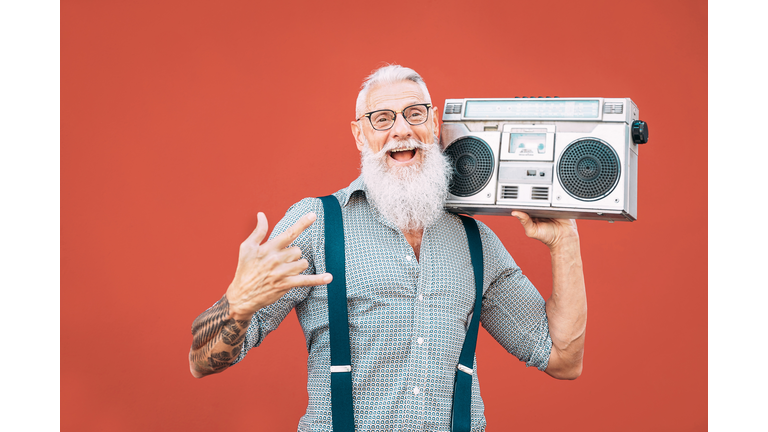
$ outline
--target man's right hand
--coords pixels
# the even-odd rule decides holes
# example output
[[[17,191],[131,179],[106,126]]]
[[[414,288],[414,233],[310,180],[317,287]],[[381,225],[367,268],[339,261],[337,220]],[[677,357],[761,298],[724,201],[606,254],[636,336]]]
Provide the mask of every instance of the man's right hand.
[[[317,275],[301,275],[300,273],[308,268],[307,260],[301,258],[302,251],[297,247],[288,247],[298,236],[316,220],[317,216],[313,213],[306,214],[290,228],[273,239],[261,244],[267,234],[268,226],[266,216],[259,211],[257,225],[254,232],[240,245],[239,260],[235,276],[226,293],[232,318],[239,320],[249,320],[256,311],[274,303],[292,288],[300,286],[313,286],[327,284],[333,279],[329,273]]]

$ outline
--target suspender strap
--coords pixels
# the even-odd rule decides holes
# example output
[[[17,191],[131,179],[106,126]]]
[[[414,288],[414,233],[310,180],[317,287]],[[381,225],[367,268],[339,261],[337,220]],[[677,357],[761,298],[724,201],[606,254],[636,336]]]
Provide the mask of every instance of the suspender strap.
[[[331,404],[333,432],[354,432],[354,422],[352,392],[350,344],[346,289],[345,252],[343,222],[339,202],[333,195],[320,198],[323,204],[325,219],[325,251],[326,271],[333,275],[333,281],[327,286],[331,366]],[[471,396],[474,358],[482,306],[483,270],[483,257],[481,240],[476,220],[465,216],[460,216],[467,235],[476,289],[474,311],[461,352],[456,372],[452,413],[452,432],[471,432]]]
[[[471,426],[471,395],[473,375],[473,365],[481,312],[482,308],[483,270],[483,256],[481,239],[476,221],[472,218],[460,215],[467,235],[471,260],[474,272],[474,278],[476,290],[476,296],[473,315],[468,329],[459,359],[455,378],[454,395],[452,410],[452,432],[470,432]]]
[[[349,329],[346,289],[345,252],[344,231],[340,205],[336,197],[330,195],[321,198],[324,210],[325,255],[326,271],[333,275],[333,281],[327,285],[329,330],[330,337],[331,377],[331,403],[333,432],[354,432],[354,426]]]

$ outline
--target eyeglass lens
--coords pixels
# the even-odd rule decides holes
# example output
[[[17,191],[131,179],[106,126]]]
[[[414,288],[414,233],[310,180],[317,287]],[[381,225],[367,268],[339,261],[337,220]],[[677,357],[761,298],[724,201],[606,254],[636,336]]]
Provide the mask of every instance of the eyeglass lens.
[[[388,110],[381,110],[371,114],[370,119],[374,129],[381,130],[389,129],[395,123],[396,115],[394,111]],[[403,112],[403,115],[406,121],[411,125],[419,125],[425,123],[428,117],[428,108],[423,105],[407,107]]]

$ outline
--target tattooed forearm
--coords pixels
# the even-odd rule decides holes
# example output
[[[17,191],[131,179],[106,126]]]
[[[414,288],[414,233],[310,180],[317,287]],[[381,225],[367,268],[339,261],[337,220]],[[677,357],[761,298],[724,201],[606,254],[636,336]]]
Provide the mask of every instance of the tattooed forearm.
[[[246,330],[250,322],[246,320],[236,320],[229,317],[229,304],[225,294],[218,302],[195,319],[192,325],[193,340],[190,355],[190,362],[197,373],[204,375],[219,372],[229,367],[239,354],[246,334]]]
[[[222,331],[222,338],[225,343],[231,346],[239,346],[242,342],[245,336],[245,329],[249,325],[248,321],[240,321],[232,319],[226,321]]]

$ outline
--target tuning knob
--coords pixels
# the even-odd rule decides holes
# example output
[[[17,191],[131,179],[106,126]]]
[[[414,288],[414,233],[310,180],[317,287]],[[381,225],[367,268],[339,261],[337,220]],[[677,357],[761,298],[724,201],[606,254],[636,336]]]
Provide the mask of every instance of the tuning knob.
[[[643,121],[637,120],[632,122],[632,139],[635,144],[642,144],[647,143],[649,135],[648,129],[648,125]]]

